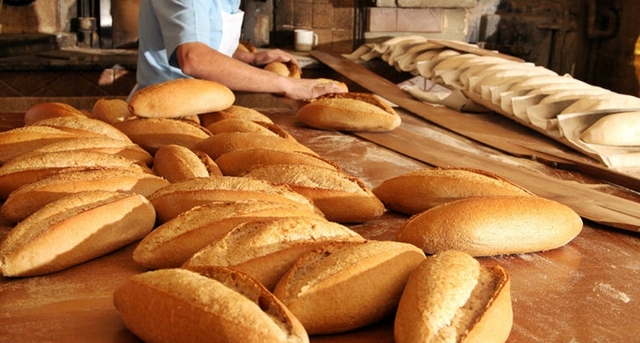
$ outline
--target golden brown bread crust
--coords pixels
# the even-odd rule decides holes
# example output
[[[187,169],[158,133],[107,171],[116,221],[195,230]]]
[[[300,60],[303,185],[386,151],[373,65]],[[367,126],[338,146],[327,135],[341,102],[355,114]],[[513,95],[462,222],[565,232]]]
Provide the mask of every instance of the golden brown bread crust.
[[[353,131],[381,132],[390,131],[398,127],[401,123],[401,118],[389,104],[368,93],[349,92],[343,93],[327,94],[317,98],[308,103],[297,110],[296,116],[302,123],[318,129],[332,130]]]
[[[174,144],[183,146],[192,149],[201,141],[211,136],[210,132],[200,125],[188,120],[181,120],[165,118],[137,118],[115,123],[113,125],[129,137],[134,142],[153,155],[161,146],[169,144]]]
[[[309,198],[322,212],[328,220],[343,223],[352,223],[366,221],[382,215],[385,210],[383,203],[357,178],[338,170],[334,170],[310,164],[273,164],[269,165],[257,165],[241,176],[264,180],[279,185],[285,185],[297,192]]]
[[[263,200],[245,200],[229,202],[213,202],[194,207],[182,213],[157,227],[140,242],[133,253],[133,258],[136,263],[150,269],[178,267],[184,264],[191,256],[211,242],[224,235],[240,224],[251,221],[290,216],[305,216],[317,218],[322,218],[322,215],[310,209],[293,204],[271,202]]]
[[[39,154],[28,156],[24,158],[17,157],[0,166],[0,198],[4,199],[13,191],[23,185],[31,183],[64,170],[79,170],[109,168],[120,169],[144,173],[153,173],[150,168],[135,161],[121,156],[97,152],[83,151],[75,151],[71,150]]]
[[[297,317],[310,335],[343,332],[359,328],[377,321],[393,313],[397,306],[406,282],[412,270],[425,259],[425,254],[413,245],[391,241],[329,243],[302,256],[277,284],[274,293]]]
[[[181,78],[145,87],[132,95],[129,101],[129,111],[135,116],[150,118],[175,118],[191,116],[222,110],[232,105],[235,100],[235,96],[229,88],[217,82],[190,78]]]
[[[57,102],[45,102],[31,106],[25,113],[24,118],[24,122],[27,126],[41,120],[49,118],[69,116],[78,118],[87,117],[86,113],[68,104]]]
[[[122,132],[113,126],[100,120],[86,117],[67,117],[59,117],[43,119],[32,124],[32,125],[43,126],[48,126],[56,128],[83,136],[102,136],[131,143],[131,140]]]
[[[267,289],[272,290],[280,279],[291,267],[300,256],[316,247],[329,241],[365,241],[360,235],[345,226],[327,220],[323,218],[287,216],[265,220],[257,220],[241,224],[226,234],[213,241],[193,255],[182,267],[189,268],[196,266],[222,266],[241,271],[253,277],[264,285]]]
[[[75,193],[48,204],[17,225],[0,245],[0,268],[4,276],[30,276],[41,275],[60,271],[119,249],[140,239],[151,231],[155,222],[155,210],[146,198],[138,194],[103,191],[88,191]]]
[[[306,208],[319,213],[321,212],[310,199],[296,192],[285,186],[280,186],[261,180],[240,177],[224,176],[211,176],[204,178],[193,178],[173,183],[156,191],[148,197],[156,209],[159,222],[165,222],[196,206],[212,202],[221,202],[244,200],[255,200],[275,202],[290,204]]]
[[[316,154],[309,148],[293,139],[250,132],[229,132],[213,135],[197,143],[194,148],[204,152],[210,156],[214,161],[222,155],[230,152],[244,149],[263,148],[267,148],[275,150],[294,151]]]
[[[208,155],[200,156],[190,149],[176,144],[168,144],[160,147],[154,155],[153,167],[152,170],[170,182],[176,182],[198,177],[211,177],[210,170],[215,163],[211,159],[203,161],[202,157],[208,158]]]
[[[7,131],[0,132],[0,165],[20,155],[48,144],[62,141],[79,137],[77,134],[72,133],[51,127],[41,126],[27,126],[15,128]]]
[[[482,170],[466,168],[426,168],[410,172],[385,180],[371,190],[384,203],[387,208],[404,214],[413,215],[444,203],[472,196],[518,195],[523,196],[534,196],[530,192],[499,176]]]
[[[340,171],[340,167],[334,163],[316,155],[297,151],[292,151],[276,150],[264,148],[252,148],[233,151],[223,154],[214,161],[220,168],[224,175],[233,176],[239,176],[253,168],[260,165],[283,164],[309,164]]]
[[[90,169],[88,170],[63,172],[57,173],[45,178],[22,186],[10,193],[6,200],[0,209],[5,218],[15,222],[19,222],[49,203],[71,194],[82,191],[99,190],[140,194],[147,197],[159,189],[169,184],[167,180],[153,174],[137,172],[123,169]]]
[[[513,319],[510,295],[510,279],[508,273],[499,266],[485,268],[472,257],[462,252],[450,250],[427,257],[410,275],[404,290],[396,313],[394,327],[394,338],[397,343],[444,342],[491,342],[500,343],[506,341],[511,330]]]
[[[121,99],[111,99],[101,98],[96,101],[93,106],[91,111],[93,118],[103,121],[110,124],[121,121],[125,120],[131,115],[127,102]]]
[[[277,74],[282,76],[296,78],[298,79],[301,78],[301,70],[297,65],[292,62],[284,62],[276,61],[267,64],[262,68],[266,70]]]
[[[232,118],[261,122],[274,123],[269,117],[257,110],[248,107],[236,105],[232,105],[227,108],[223,110],[212,112],[204,113],[199,115],[200,120],[202,126],[207,127],[213,123],[217,121],[225,119]]]
[[[179,268],[142,273],[134,276],[116,289],[113,296],[113,302],[127,328],[144,341],[151,342],[262,342],[309,343],[309,338],[301,324],[280,301],[249,276],[224,268],[199,269],[195,271]]]
[[[565,245],[579,234],[583,225],[581,218],[570,208],[558,202],[540,197],[506,196],[484,196],[466,198],[439,205],[412,217],[405,223],[398,235],[398,240],[416,245],[421,248],[428,254],[434,254],[446,250],[459,250],[474,256],[488,256],[536,252],[554,249]]]

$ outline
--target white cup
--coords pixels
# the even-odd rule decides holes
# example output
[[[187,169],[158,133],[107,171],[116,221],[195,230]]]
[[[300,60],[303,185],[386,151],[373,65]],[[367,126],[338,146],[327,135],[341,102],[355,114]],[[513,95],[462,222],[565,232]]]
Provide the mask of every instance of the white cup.
[[[318,35],[311,30],[301,29],[294,29],[294,47],[296,51],[311,51],[313,47],[318,46]]]

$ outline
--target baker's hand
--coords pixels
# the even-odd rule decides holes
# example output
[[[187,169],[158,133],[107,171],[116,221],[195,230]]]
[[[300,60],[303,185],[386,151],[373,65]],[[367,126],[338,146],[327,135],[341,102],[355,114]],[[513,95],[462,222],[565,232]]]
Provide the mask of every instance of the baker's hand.
[[[292,85],[285,91],[284,95],[289,98],[296,100],[310,100],[329,93],[344,93],[348,91],[345,85],[328,79],[300,79],[288,78]]]

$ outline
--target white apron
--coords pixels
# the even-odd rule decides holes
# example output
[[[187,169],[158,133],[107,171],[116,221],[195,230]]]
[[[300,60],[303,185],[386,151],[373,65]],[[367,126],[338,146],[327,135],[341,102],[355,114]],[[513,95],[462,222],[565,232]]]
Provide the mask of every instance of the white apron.
[[[241,36],[244,12],[240,10],[233,14],[225,12],[222,9],[218,1],[218,5],[222,18],[222,32],[220,44],[217,50],[221,53],[231,57],[237,49]]]

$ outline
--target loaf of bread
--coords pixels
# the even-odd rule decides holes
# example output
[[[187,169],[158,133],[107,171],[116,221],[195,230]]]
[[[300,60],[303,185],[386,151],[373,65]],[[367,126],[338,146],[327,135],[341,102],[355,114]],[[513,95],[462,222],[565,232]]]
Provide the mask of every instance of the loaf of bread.
[[[24,117],[24,122],[27,126],[44,119],[51,118],[68,116],[78,118],[86,118],[88,114],[71,105],[59,102],[44,102],[33,105],[26,110]]]
[[[272,135],[268,135],[252,132],[230,132],[213,135],[197,143],[194,148],[203,151],[215,160],[222,155],[234,151],[245,149],[262,148],[266,148],[274,150],[295,151],[310,153],[315,155],[315,152],[306,146],[291,138]]]
[[[207,127],[213,123],[225,119],[233,118],[252,121],[272,123],[274,122],[266,115],[255,109],[238,105],[232,105],[229,107],[219,111],[204,113],[199,115],[202,126]]]
[[[452,201],[473,196],[493,196],[497,195],[524,196],[531,196],[530,192],[499,176],[482,170],[466,168],[425,168],[402,174],[383,181],[371,191],[384,203],[387,208],[405,214],[414,215],[441,204]]]
[[[627,112],[615,113],[604,116],[596,121],[583,131],[580,137],[583,142],[594,144],[617,146],[640,146],[640,111]]]
[[[235,100],[235,95],[229,88],[217,82],[199,79],[187,78],[182,78],[163,82],[146,87],[133,94],[128,102],[130,112],[136,116],[150,118],[175,118],[191,116],[222,110],[232,105]]]
[[[192,149],[201,141],[211,136],[210,132],[200,125],[188,120],[182,120],[163,118],[138,118],[114,123],[113,125],[128,136],[134,142],[150,153],[155,154],[160,147],[164,145],[171,144],[180,145]]]
[[[491,256],[545,251],[560,247],[568,243],[581,232],[583,224],[580,216],[567,206],[552,200],[533,196],[477,196],[449,202],[432,208],[414,216],[405,223],[399,232],[398,239],[421,248],[428,254],[434,254],[446,250],[459,250],[474,256]]]
[[[156,209],[159,222],[165,222],[175,217],[179,214],[196,206],[217,201],[235,201],[248,199],[284,203],[303,207],[316,212],[321,213],[311,200],[285,186],[275,185],[266,181],[242,177],[222,176],[213,176],[205,178],[195,178],[173,183],[156,191],[148,197]]]
[[[182,267],[189,268],[195,266],[222,266],[241,271],[253,277],[271,291],[282,277],[293,265],[298,258],[322,244],[332,241],[365,241],[360,235],[345,226],[321,218],[309,217],[281,217],[266,220],[254,221],[241,224],[197,252]]]
[[[509,336],[513,322],[513,314],[510,293],[510,279],[508,273],[498,265],[493,267],[485,268],[471,256],[462,252],[450,250],[428,257],[410,274],[396,312],[394,326],[394,338],[396,343],[457,342],[466,342],[501,343],[506,341]]]
[[[178,268],[146,272],[133,276],[114,291],[113,298],[114,304],[127,328],[145,342],[206,342],[243,343],[247,342],[292,343],[308,343],[309,339],[305,329],[282,303],[252,278],[233,270],[222,268],[210,268],[194,271]]]
[[[48,153],[66,151],[81,151],[98,152],[108,154],[118,155],[132,160],[137,161],[141,164],[150,166],[154,157],[145,150],[136,144],[129,142],[104,136],[97,136],[85,137],[81,136],[76,138],[68,139],[44,145],[21,155],[20,157],[23,158],[36,154]]]
[[[261,165],[284,164],[309,164],[330,169],[337,170],[341,169],[336,164],[317,155],[303,152],[294,151],[276,150],[264,148],[252,148],[233,151],[223,154],[214,161],[218,166],[224,175],[231,176],[238,176],[248,171],[254,167]]]
[[[160,225],[143,239],[134,250],[133,257],[134,261],[145,268],[154,269],[179,267],[185,263],[190,257],[213,241],[224,235],[240,224],[247,222],[272,218],[292,216],[322,218],[321,214],[307,208],[294,204],[278,203],[259,200],[245,200],[230,202],[214,202],[195,207]]]
[[[251,132],[269,135],[280,135],[272,131],[272,127],[276,127],[280,130],[283,130],[271,123],[263,122],[259,122],[245,119],[235,118],[226,118],[214,122],[207,126],[206,128],[213,134],[232,132]]]
[[[167,144],[160,147],[155,154],[153,162],[153,171],[160,176],[171,182],[177,182],[198,177],[222,176],[222,173],[214,161],[206,154],[198,151],[194,151],[186,147],[174,144]]]
[[[108,169],[112,168],[144,173],[153,173],[150,168],[135,161],[121,156],[97,152],[85,151],[75,151],[71,150],[38,154],[27,156],[23,158],[17,157],[0,166],[0,198],[5,199],[13,191],[21,186],[31,183],[64,170],[80,170],[101,168]]]
[[[296,78],[298,79],[301,78],[301,71],[300,67],[292,62],[285,62],[276,61],[266,64],[263,69],[277,74],[282,76]]]
[[[34,123],[31,125],[47,126],[56,128],[83,136],[102,136],[130,143],[132,142],[127,135],[116,128],[112,125],[97,119],[85,117],[70,117],[59,117],[44,119]]]
[[[381,132],[390,131],[398,127],[401,123],[401,118],[389,104],[382,100],[368,93],[350,92],[342,93],[328,94],[314,99],[297,110],[296,115],[298,120],[307,125],[317,129],[351,131]]]
[[[343,223],[353,223],[366,221],[382,215],[385,211],[384,205],[360,179],[340,171],[317,166],[310,164],[273,164],[254,167],[241,176],[269,181],[274,184],[287,186],[310,199],[322,212],[328,220]]]
[[[396,309],[407,280],[410,274],[425,258],[425,254],[413,245],[391,241],[329,243],[302,256],[282,278],[275,287],[274,293],[300,321],[310,335],[345,332],[371,324],[392,314]]]
[[[11,192],[0,209],[3,216],[10,221],[20,222],[47,204],[77,192],[99,190],[117,192],[135,193],[147,197],[159,189],[170,184],[167,180],[155,175],[117,168],[104,169],[75,170],[64,172],[55,173],[50,176],[22,186]]]
[[[63,270],[114,251],[141,239],[151,231],[155,223],[155,211],[150,202],[140,194],[103,191],[88,191],[75,193],[48,204],[14,227],[0,246],[0,268],[2,275],[10,277],[43,275]]]
[[[112,99],[100,98],[93,105],[91,113],[93,118],[103,121],[110,124],[121,121],[126,120],[131,114],[129,110],[128,103],[121,99]]]
[[[0,165],[20,155],[49,144],[79,137],[77,134],[70,133],[56,128],[40,126],[27,126],[15,128],[7,131],[0,132]]]

